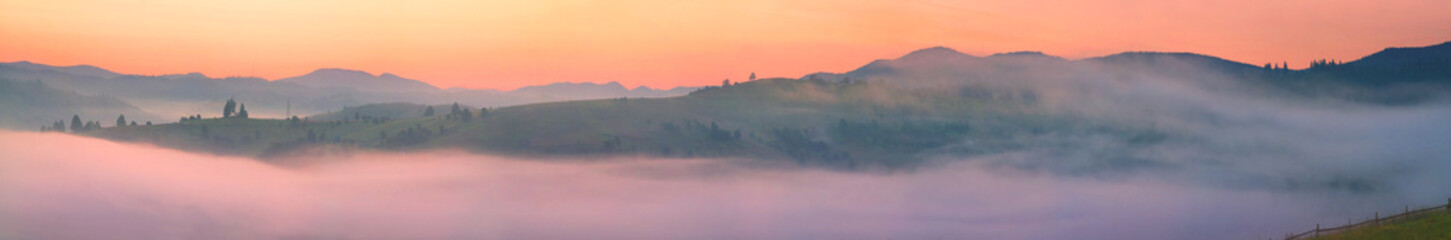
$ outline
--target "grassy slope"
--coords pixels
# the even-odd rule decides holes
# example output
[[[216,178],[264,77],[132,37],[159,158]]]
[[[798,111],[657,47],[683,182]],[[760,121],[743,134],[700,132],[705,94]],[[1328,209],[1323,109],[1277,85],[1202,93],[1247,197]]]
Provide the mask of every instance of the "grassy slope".
[[[524,155],[546,155],[637,154],[682,157],[745,157],[853,167],[864,163],[894,166],[916,162],[918,154],[957,145],[955,151],[973,154],[996,152],[1017,147],[1017,139],[1025,134],[1037,134],[1045,129],[1060,131],[1078,128],[1072,120],[1032,112],[1027,101],[1005,97],[966,96],[955,90],[907,90],[876,84],[849,84],[780,79],[766,79],[698,92],[688,96],[656,99],[617,99],[547,103],[492,109],[488,115],[465,122],[445,119],[446,109],[439,109],[438,116],[391,120],[382,123],[363,121],[316,121],[297,125],[284,120],[250,119],[210,119],[171,124],[103,129],[85,134],[116,140],[146,142],[178,149],[244,156],[269,156],[316,144],[400,150],[453,147],[499,154]],[[844,120],[862,128],[877,126],[860,132],[871,134],[844,135],[834,126]],[[972,130],[952,132],[939,131],[946,125],[967,126]],[[327,139],[307,141],[308,130]],[[970,139],[976,144],[965,148],[957,144]],[[389,137],[386,142],[379,132],[385,132]],[[714,123],[718,132],[709,130]]]
[[[1451,239],[1451,213],[1444,210],[1440,210],[1435,213],[1414,217],[1406,221],[1380,226],[1363,228],[1341,233],[1318,237],[1313,239],[1385,239],[1389,240],[1393,239],[1397,240],[1404,239]]]

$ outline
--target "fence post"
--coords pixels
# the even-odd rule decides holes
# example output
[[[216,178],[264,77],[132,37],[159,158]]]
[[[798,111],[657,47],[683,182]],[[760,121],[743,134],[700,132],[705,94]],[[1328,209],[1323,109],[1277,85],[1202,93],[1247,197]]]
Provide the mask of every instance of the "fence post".
[[[1380,224],[1380,220],[1378,216],[1378,212],[1375,212],[1374,222],[1374,226],[1379,226]]]
[[[1315,230],[1313,232],[1315,233],[1312,235],[1318,237],[1318,235],[1320,231],[1320,224],[1317,223],[1316,226]]]

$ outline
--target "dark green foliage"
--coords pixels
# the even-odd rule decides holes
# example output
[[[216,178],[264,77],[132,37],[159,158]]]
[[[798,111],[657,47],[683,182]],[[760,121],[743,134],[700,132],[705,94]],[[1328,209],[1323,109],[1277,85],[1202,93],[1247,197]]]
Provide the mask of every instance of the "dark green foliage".
[[[235,113],[236,107],[236,102],[232,99],[228,99],[226,103],[225,104],[223,112],[223,118],[230,118]]]
[[[420,125],[417,125],[400,131],[389,139],[386,134],[379,135],[386,139],[381,143],[380,147],[385,148],[397,148],[417,145],[428,141],[435,133],[432,132]]]
[[[900,122],[893,124],[880,124],[876,121],[858,123],[841,119],[829,128],[834,139],[839,143],[862,147],[891,149],[915,151],[938,147],[946,144],[959,142],[970,133],[971,128],[965,123]]]
[[[83,127],[84,127],[82,122],[78,115],[73,115],[70,126],[71,132],[79,132],[83,131]]]
[[[236,117],[238,118],[242,118],[244,119],[249,118],[249,114],[245,107],[245,104],[240,104],[240,110],[237,112]]]
[[[465,108],[461,108],[458,103],[454,103],[451,108],[449,113],[445,119],[466,122],[471,121],[473,116],[469,109]]]
[[[610,152],[620,150],[622,147],[623,143],[622,139],[618,136],[613,136],[615,137],[605,140],[602,144],[602,151],[606,152]]]
[[[425,111],[423,115],[425,117],[429,117],[434,116],[435,112],[434,108],[432,106],[428,106]]]
[[[116,127],[125,126],[127,122],[125,119],[124,115],[119,115],[116,121]]]
[[[51,131],[64,132],[66,131],[64,122],[62,119],[61,121],[57,121],[52,124],[50,129]]]
[[[709,129],[707,133],[710,139],[714,141],[722,142],[727,141],[732,141],[736,139],[732,137],[731,132],[724,130],[720,129],[718,125],[714,122],[712,122]]]
[[[812,139],[807,130],[803,129],[781,128],[776,128],[769,132],[775,140],[769,143],[771,147],[788,155],[795,159],[800,160],[821,159],[828,158],[831,154],[829,147],[825,142]]]

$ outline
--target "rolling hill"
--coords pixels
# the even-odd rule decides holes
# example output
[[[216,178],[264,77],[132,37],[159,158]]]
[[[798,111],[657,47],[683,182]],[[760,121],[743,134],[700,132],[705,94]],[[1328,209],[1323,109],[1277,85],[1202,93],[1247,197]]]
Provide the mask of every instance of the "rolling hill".
[[[1016,161],[1009,164],[1072,173],[1090,173],[1107,169],[1173,168],[1193,162],[1163,160],[1165,149],[1239,144],[1232,140],[1218,140],[1211,137],[1220,127],[1265,124],[1253,114],[1263,105],[1285,105],[1333,108],[1358,105],[1417,104],[1444,98],[1451,90],[1451,79],[1434,77],[1451,68],[1397,68],[1398,74],[1385,73],[1379,78],[1365,78],[1384,69],[1351,69],[1355,62],[1295,70],[1260,67],[1199,54],[1136,52],[1079,60],[1067,60],[1034,52],[1020,52],[978,57],[939,47],[916,51],[893,60],[878,60],[845,74],[817,73],[798,79],[775,78],[702,88],[685,96],[666,98],[623,98],[545,103],[483,109],[468,106],[466,115],[436,106],[436,116],[420,117],[424,105],[400,103],[351,107],[336,113],[309,117],[299,121],[255,119],[209,119],[157,126],[109,129],[85,134],[124,141],[145,141],[174,148],[264,158],[320,148],[352,148],[398,150],[454,148],[498,154],[530,156],[627,155],[746,158],[784,161],[839,168],[905,168],[947,156],[976,156],[1023,150],[1053,155],[1057,162]],[[1370,186],[1354,180],[1330,179],[1325,183],[1338,186]],[[1441,54],[1432,48],[1424,53],[1398,53],[1391,56],[1418,56]],[[1416,76],[1414,81],[1393,77]]]
[[[55,89],[39,82],[19,82],[0,78],[0,113],[0,127],[14,129],[35,130],[43,126],[49,126],[56,121],[66,121],[64,125],[69,125],[72,116],[79,116],[85,121],[98,121],[106,125],[113,125],[117,117],[123,115],[129,120],[144,123],[150,121],[161,122],[161,119],[126,102],[109,96],[91,96]]]
[[[374,75],[361,71],[341,69],[321,69],[305,75],[272,81],[253,77],[232,77],[216,78],[197,73],[153,76],[120,74],[87,65],[62,67],[25,62],[0,63],[0,78],[25,82],[36,81],[53,88],[85,95],[114,97],[149,112],[170,119],[198,114],[214,116],[227,98],[245,102],[253,109],[253,116],[280,117],[290,112],[296,115],[308,115],[322,113],[346,107],[377,103],[404,102],[431,104],[461,103],[476,106],[503,106],[556,101],[630,97],[664,97],[684,95],[695,88],[655,89],[644,87],[631,90],[617,84],[571,83],[576,87],[540,86],[521,91],[501,91],[489,89],[440,89],[419,81],[388,74]]]

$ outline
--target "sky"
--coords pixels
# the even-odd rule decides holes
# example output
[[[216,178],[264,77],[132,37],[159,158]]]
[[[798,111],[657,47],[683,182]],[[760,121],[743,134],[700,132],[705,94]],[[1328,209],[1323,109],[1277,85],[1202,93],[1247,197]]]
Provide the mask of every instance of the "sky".
[[[1134,0],[1068,1],[798,0],[681,1],[659,0],[589,1],[576,0],[430,1],[259,0],[255,1],[137,0],[101,1],[69,0],[0,0],[0,62],[27,61],[55,65],[90,64],[123,73],[153,75],[198,72],[214,77],[249,76],[276,79],[306,74],[317,68],[350,68],[377,74],[387,72],[445,87],[510,89],[554,82],[619,82],[628,87],[641,86],[660,87],[714,85],[723,79],[742,80],[752,72],[764,77],[796,77],[819,71],[844,72],[876,59],[893,58],[917,49],[943,45],[973,55],[1030,50],[1075,59],[1132,51],[1196,52],[1254,64],[1286,62],[1297,69],[1316,59],[1353,60],[1391,46],[1422,46],[1451,41],[1451,0],[1341,1],[1284,0],[1164,1]]]

